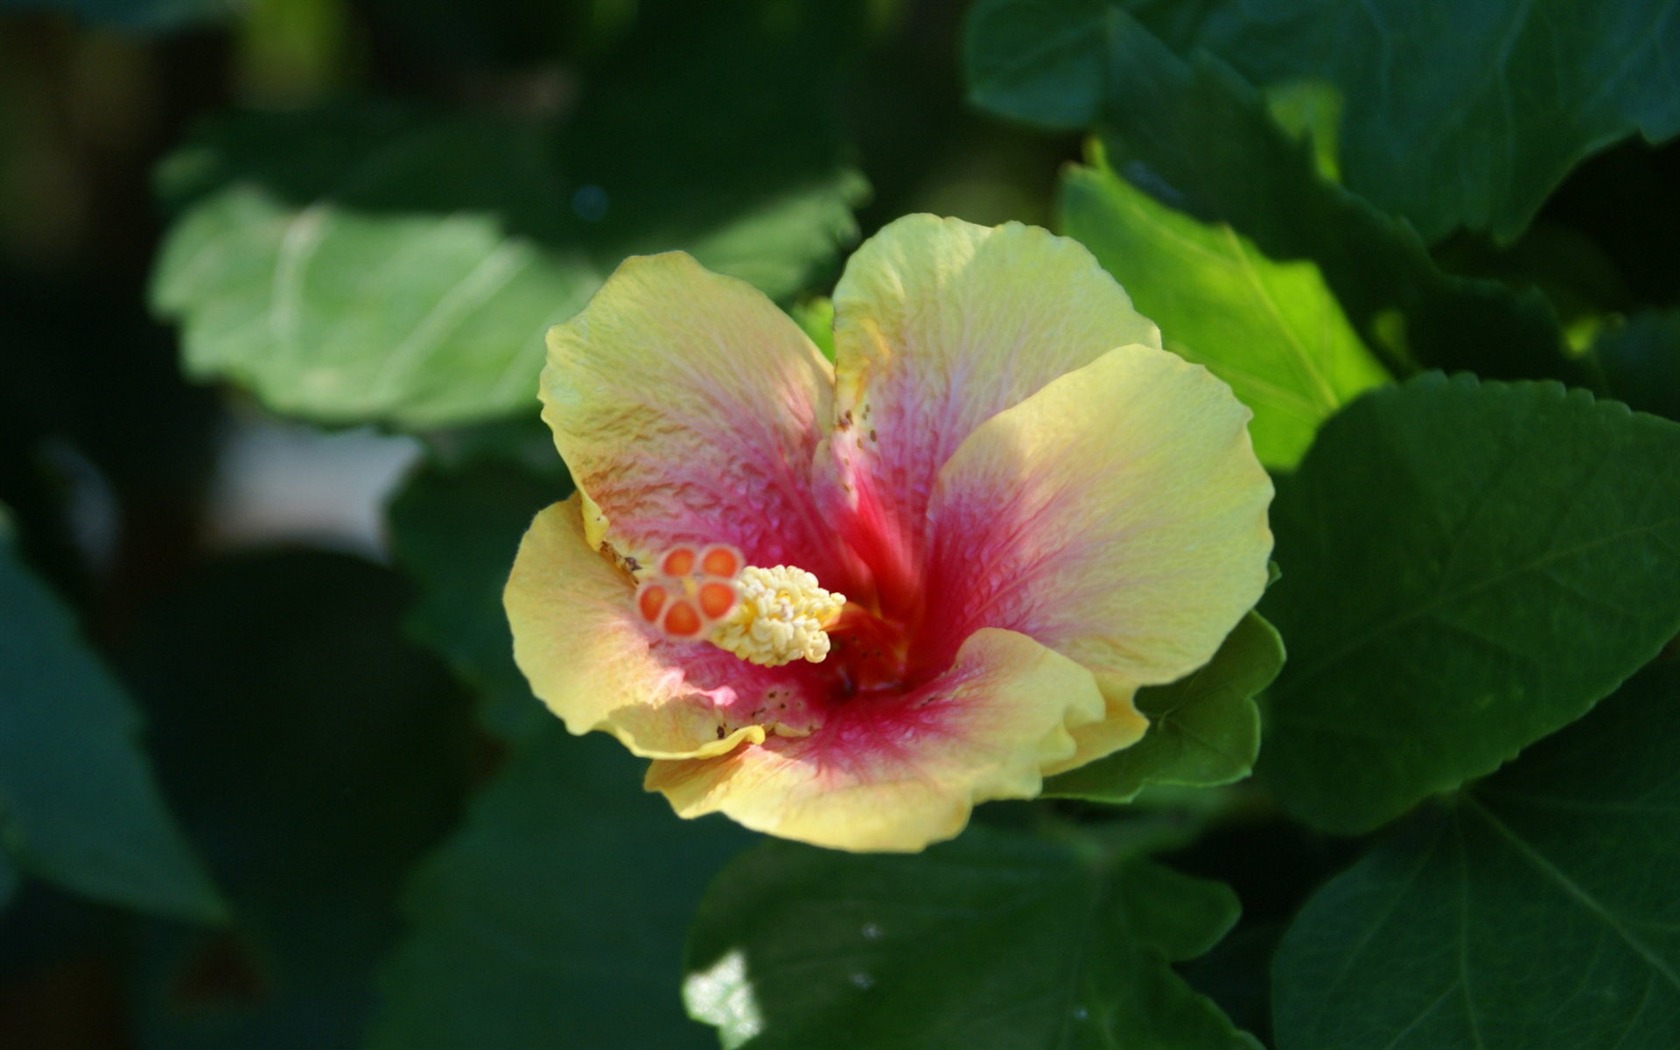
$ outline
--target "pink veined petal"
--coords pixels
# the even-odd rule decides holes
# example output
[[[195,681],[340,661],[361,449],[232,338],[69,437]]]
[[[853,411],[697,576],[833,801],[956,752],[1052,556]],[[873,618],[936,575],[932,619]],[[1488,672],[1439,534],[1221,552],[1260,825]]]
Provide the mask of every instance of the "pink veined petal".
[[[869,563],[888,609],[911,602],[920,568],[921,521],[939,468],[976,427],[1065,372],[1081,367],[1116,346],[1137,343],[1160,346],[1158,329],[1134,310],[1127,295],[1081,244],[1019,223],[991,229],[928,215],[911,215],[887,225],[852,256],[834,294],[837,387],[834,430],[817,462],[823,499],[843,509],[837,516],[847,541]]]
[[[970,631],[995,626],[1027,634],[1092,670],[1110,701],[1109,723],[1082,733],[1080,763],[1132,741],[1140,730],[1130,697],[1138,686],[1175,680],[1204,664],[1264,589],[1272,540],[1266,518],[1273,486],[1252,452],[1246,426],[1249,414],[1222,381],[1168,352],[1137,345],[1118,349],[1059,379],[976,429],[940,472],[928,518],[930,623],[946,632],[933,651],[951,651]]]
[[[585,500],[583,512],[589,541],[643,564],[675,544],[732,543],[754,564],[799,564],[822,577],[835,574],[836,544],[810,493],[810,468],[821,425],[831,414],[832,370],[792,320],[749,284],[705,271],[686,253],[627,258],[577,317],[549,331],[548,363],[540,380],[544,419]]]
[[[974,805],[987,799],[1033,797],[1041,789],[1043,767],[1063,761],[1076,750],[1071,733],[1101,718],[1104,703],[1090,674],[1080,666],[1018,633],[987,629],[966,640],[948,671],[902,695],[857,698],[831,708],[824,726],[805,738],[768,737],[761,745],[744,744],[726,755],[702,759],[654,761],[647,774],[647,787],[664,793],[681,817],[721,811],[745,826],[787,838],[848,850],[913,851],[961,832]]]

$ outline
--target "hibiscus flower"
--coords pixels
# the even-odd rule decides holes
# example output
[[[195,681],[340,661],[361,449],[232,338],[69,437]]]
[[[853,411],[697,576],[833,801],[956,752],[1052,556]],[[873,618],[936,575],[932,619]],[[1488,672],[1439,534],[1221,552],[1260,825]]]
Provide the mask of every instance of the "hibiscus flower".
[[[537,694],[575,733],[604,729],[651,763],[645,781],[686,818],[719,811],[753,829],[833,848],[912,851],[959,833],[978,801],[1036,796],[1044,778],[1134,744],[1148,725],[1132,704],[1138,687],[1175,680],[1203,665],[1260,594],[1267,580],[1269,479],[1250,449],[1247,411],[1218,378],[1162,349],[1158,332],[1080,244],[1019,223],[991,229],[919,214],[891,223],[854,253],[834,293],[834,364],[765,296],[678,253],[627,259],[577,318],[550,331],[542,411],[579,491],[538,515],[523,541],[505,593],[517,661]]]

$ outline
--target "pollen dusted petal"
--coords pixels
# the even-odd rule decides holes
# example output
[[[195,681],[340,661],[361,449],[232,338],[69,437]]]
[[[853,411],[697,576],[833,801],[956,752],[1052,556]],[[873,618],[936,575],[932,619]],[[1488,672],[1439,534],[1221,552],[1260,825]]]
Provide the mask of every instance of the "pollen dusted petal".
[[[541,511],[523,539],[504,594],[516,661],[535,694],[577,735],[596,729],[611,732],[636,754],[653,758],[696,757],[725,754],[743,742],[765,739],[763,726],[738,724],[721,714],[712,696],[685,682],[685,674],[663,658],[662,650],[679,648],[660,641],[652,642],[625,574],[587,544],[578,495]],[[714,653],[718,661],[740,663],[708,646],[681,645],[682,649]]]
[[[598,510],[591,536],[645,566],[656,566],[664,551],[714,542],[730,544],[763,563],[794,562],[823,572],[837,545],[810,491],[809,472],[822,428],[832,414],[832,369],[795,323],[761,293],[743,281],[707,272],[683,252],[627,258],[575,318],[549,330],[547,363],[539,383],[544,417],[577,485]]]
[[[724,545],[712,545],[705,550],[700,563],[700,571],[708,575],[733,579],[745,565],[739,551]]]
[[[930,507],[928,589],[951,615],[943,620],[947,652],[975,628],[998,627],[1024,632],[1093,671],[1111,707],[1105,724],[1080,734],[1082,748],[1066,769],[1134,741],[1143,726],[1130,701],[1137,686],[1173,681],[1205,664],[1264,589],[1272,540],[1266,517],[1273,485],[1253,454],[1246,427],[1250,412],[1209,372],[1162,350],[1123,347],[1060,379],[977,429],[942,469]]]
[[[1017,404],[1060,375],[1088,364],[1115,347],[1136,343],[1160,347],[1160,333],[1080,243],[1014,222],[994,229],[927,215],[910,215],[890,223],[854,252],[835,291],[836,427],[818,463],[825,498],[840,504],[842,529],[888,586],[905,592],[919,577],[921,526],[938,470],[972,431],[998,412]]]
[[[684,547],[677,547],[667,552],[660,561],[659,570],[662,574],[673,577],[687,575],[693,571],[696,558],[692,548]]]
[[[961,832],[975,804],[988,799],[1033,797],[1041,788],[1041,766],[1074,753],[1071,731],[1100,719],[1104,704],[1089,671],[1024,636],[1007,631],[983,630],[968,639],[949,671],[910,693],[836,706],[818,732],[796,738],[774,736],[709,760],[658,760],[650,765],[645,786],[664,793],[680,816],[693,817],[720,811],[750,828],[827,847],[851,850],[914,851]]]

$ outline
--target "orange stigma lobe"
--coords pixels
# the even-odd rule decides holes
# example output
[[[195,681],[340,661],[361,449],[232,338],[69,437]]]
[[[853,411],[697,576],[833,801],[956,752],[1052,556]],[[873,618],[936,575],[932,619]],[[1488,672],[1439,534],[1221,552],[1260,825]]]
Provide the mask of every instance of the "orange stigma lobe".
[[[657,583],[648,583],[643,585],[637,599],[638,610],[644,620],[650,623],[657,623],[664,608],[668,597],[665,587]]]
[[[705,575],[730,578],[734,577],[742,567],[742,557],[734,548],[723,545],[712,545],[705,550],[701,560],[701,570]]]
[[[710,620],[720,619],[728,613],[736,602],[736,592],[731,585],[718,582],[707,582],[699,587],[698,602],[702,613]]]
[[[686,599],[677,599],[670,603],[663,621],[663,627],[666,633],[675,637],[694,637],[700,633],[702,622],[700,615]]]
[[[689,574],[693,571],[696,559],[696,554],[691,548],[683,547],[677,547],[666,553],[660,564],[660,572],[667,576],[684,576]]]

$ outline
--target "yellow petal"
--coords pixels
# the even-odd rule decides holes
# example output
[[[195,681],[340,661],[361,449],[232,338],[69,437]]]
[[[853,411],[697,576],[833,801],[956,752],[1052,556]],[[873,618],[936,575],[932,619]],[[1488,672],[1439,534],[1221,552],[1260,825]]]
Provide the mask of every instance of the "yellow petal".
[[[579,315],[548,333],[548,362],[541,379],[543,417],[587,504],[590,543],[610,542],[618,555],[645,561],[676,544],[730,543],[756,564],[797,564],[825,576],[815,553],[833,545],[809,494],[809,472],[820,431],[831,415],[832,369],[792,320],[758,291],[742,281],[710,273],[684,253],[627,258]]]
[[[726,753],[743,741],[762,741],[765,730],[756,724],[729,730],[712,698],[696,690],[659,653],[632,611],[633,588],[625,574],[592,548],[585,539],[579,495],[541,511],[523,539],[503,597],[513,635],[515,660],[536,694],[576,735],[598,729],[611,732],[636,754],[651,757],[705,756]]]
[[[1102,700],[1089,671],[1024,636],[1009,631],[981,630],[966,641],[949,671],[903,698],[857,698],[830,711],[827,723],[810,736],[796,739],[772,736],[761,745],[745,745],[723,757],[651,763],[646,786],[664,793],[680,816],[693,817],[720,811],[750,828],[827,847],[859,851],[914,851],[961,832],[975,803],[990,799],[1034,797],[1042,786],[1041,767],[1061,760],[1076,750],[1070,732],[1101,718]]]
[[[899,530],[910,549],[899,572],[915,572],[919,524],[937,471],[971,432],[991,416],[1022,401],[1055,377],[1085,365],[1114,347],[1135,343],[1160,346],[1158,329],[1133,309],[1129,297],[1081,244],[1017,222],[994,228],[914,214],[891,223],[861,246],[850,260],[834,294],[837,431],[823,462],[855,504],[866,501],[866,513],[888,530]]]
[[[1264,589],[1272,539],[1266,519],[1273,485],[1253,454],[1246,427],[1250,414],[1225,384],[1200,367],[1161,350],[1134,345],[1114,350],[983,424],[956,452],[940,473],[929,509],[929,589],[947,606],[932,615],[949,617],[956,635],[985,626],[1020,631],[1074,659],[1097,675],[1116,723],[1083,731],[1077,765],[1132,741],[1140,728],[1129,695],[1140,685],[1171,682],[1205,663]]]

